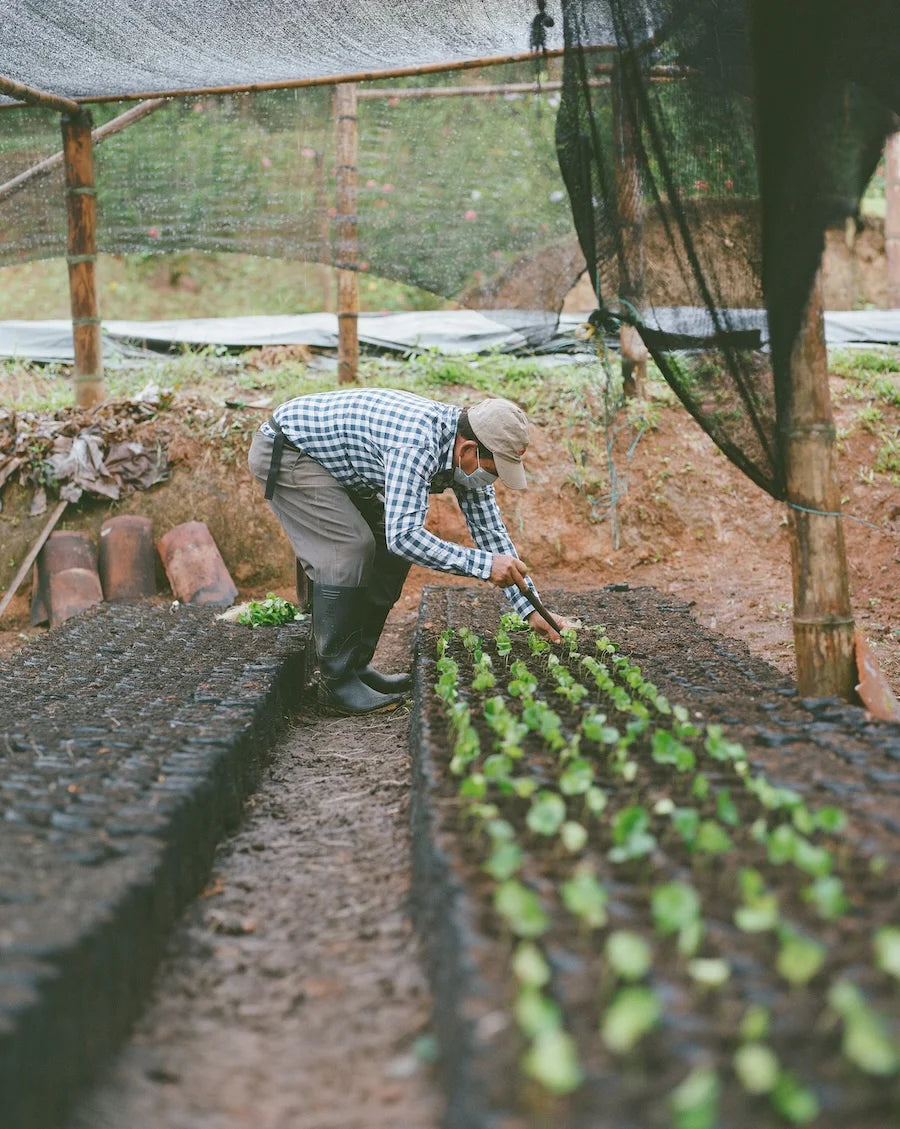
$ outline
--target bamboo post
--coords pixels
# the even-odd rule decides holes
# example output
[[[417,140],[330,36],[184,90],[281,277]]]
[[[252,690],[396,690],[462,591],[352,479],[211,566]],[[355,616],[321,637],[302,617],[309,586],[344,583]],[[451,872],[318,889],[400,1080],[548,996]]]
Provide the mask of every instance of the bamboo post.
[[[320,258],[318,270],[322,296],[322,312],[331,312],[334,306],[331,258],[330,223],[328,212],[328,196],[325,177],[325,165],[323,152],[317,151],[315,159],[316,177],[316,205],[319,215]]]
[[[355,85],[342,83],[335,86],[335,117],[337,148],[337,229],[336,262],[338,281],[338,325],[339,331],[338,364],[339,384],[354,383],[357,379],[359,356],[358,327],[359,300],[358,295],[358,218],[357,213],[358,191],[358,136],[357,93]]]
[[[888,275],[888,303],[891,308],[900,308],[900,132],[895,132],[888,137],[885,152],[885,199],[886,203],[885,224],[885,234]]]
[[[636,99],[627,66],[616,65],[612,82],[612,95],[615,161],[615,181],[621,244],[620,277],[623,281],[621,297],[636,306],[640,306],[643,296],[642,187],[638,158],[638,139],[636,135],[638,119]],[[648,352],[636,329],[628,324],[620,327],[620,348],[624,395],[627,399],[643,395],[646,380]]]
[[[96,278],[96,194],[94,185],[93,152],[91,133],[92,120],[89,111],[81,110],[76,114],[62,115],[62,129],[68,217],[67,257],[72,315],[75,364],[76,404],[82,407],[91,407],[105,398],[102,363],[101,329]]]
[[[835,431],[831,408],[824,329],[821,276],[817,279],[791,356],[790,428],[786,445],[788,518],[792,565],[794,604],[793,622],[798,688],[803,696],[839,696],[853,701],[857,674],[852,613],[843,526],[840,511],[841,499],[834,454]]]

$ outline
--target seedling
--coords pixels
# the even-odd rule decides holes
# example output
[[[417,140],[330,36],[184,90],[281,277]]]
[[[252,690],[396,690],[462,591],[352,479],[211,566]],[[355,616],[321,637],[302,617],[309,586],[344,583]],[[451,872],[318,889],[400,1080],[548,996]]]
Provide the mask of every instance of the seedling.
[[[531,938],[539,936],[545,932],[549,924],[549,920],[537,894],[514,878],[509,878],[498,886],[494,896],[494,907],[515,935],[524,938]]]
[[[732,1060],[735,1072],[743,1088],[750,1094],[757,1095],[770,1093],[776,1085],[780,1072],[778,1058],[770,1048],[758,1042],[748,1042],[739,1047]]]
[[[821,970],[826,958],[826,950],[824,945],[801,935],[790,927],[784,926],[779,933],[780,947],[776,962],[777,971],[793,985],[801,985],[807,983]]]
[[[891,1037],[883,1018],[867,1005],[858,989],[846,980],[834,985],[829,993],[829,1004],[843,1021],[842,1051],[847,1058],[866,1073],[883,1076],[892,1074],[900,1070],[900,1052]]]
[[[601,1027],[601,1035],[606,1046],[615,1053],[624,1054],[630,1051],[641,1039],[658,1025],[662,1012],[660,1000],[650,987],[637,986],[621,988],[604,1015]]]
[[[535,797],[526,817],[526,822],[529,829],[540,835],[549,836],[555,835],[565,820],[566,814],[566,805],[562,798],[554,792],[547,790],[543,790]]]
[[[650,946],[638,933],[622,930],[611,933],[607,939],[604,950],[607,961],[617,977],[627,981],[635,981],[643,978],[650,969],[652,957]]]
[[[608,856],[612,862],[622,862],[643,857],[651,853],[657,845],[656,839],[649,831],[649,816],[647,810],[641,805],[632,805],[617,813],[612,822],[612,837],[615,845],[609,852]]]
[[[874,936],[874,945],[876,961],[879,968],[900,981],[900,928],[893,926],[886,926],[877,930]]]
[[[670,1103],[673,1115],[673,1129],[715,1129],[717,1122],[721,1083],[715,1070],[710,1067],[698,1067],[693,1070],[671,1094]]]
[[[590,869],[582,867],[569,879],[562,883],[560,890],[563,902],[567,910],[591,928],[602,928],[607,921],[608,894]]]
[[[523,1064],[526,1073],[537,1081],[551,1094],[562,1096],[573,1092],[581,1083],[583,1078],[573,1038],[560,1028],[556,1027],[541,1031],[535,1037],[531,1047],[524,1057]]]
[[[264,601],[250,601],[246,609],[239,614],[237,622],[243,625],[255,627],[262,626],[275,626],[303,620],[307,618],[296,605],[270,592]]]
[[[540,949],[531,941],[522,941],[517,945],[512,958],[511,965],[513,972],[521,984],[538,989],[542,988],[550,981],[550,968]]]

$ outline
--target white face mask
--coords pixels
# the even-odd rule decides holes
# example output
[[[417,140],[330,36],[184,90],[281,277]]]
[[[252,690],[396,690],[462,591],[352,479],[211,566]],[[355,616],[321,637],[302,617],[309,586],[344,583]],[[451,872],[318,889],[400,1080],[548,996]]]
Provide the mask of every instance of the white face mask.
[[[459,485],[467,489],[477,489],[485,487],[495,482],[498,476],[481,467],[479,454],[476,450],[477,469],[469,475],[458,464],[454,469],[454,481]]]

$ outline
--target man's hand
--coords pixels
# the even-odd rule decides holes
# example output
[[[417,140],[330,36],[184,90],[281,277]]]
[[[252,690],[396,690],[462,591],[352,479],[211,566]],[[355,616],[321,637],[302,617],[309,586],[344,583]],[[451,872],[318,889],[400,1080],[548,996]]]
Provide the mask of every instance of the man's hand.
[[[529,591],[525,579],[527,575],[527,568],[524,562],[512,556],[497,554],[493,556],[490,579],[490,583],[498,587],[503,588],[510,586],[516,586],[522,592]]]
[[[526,617],[526,620],[533,631],[547,640],[552,643],[557,643],[561,642],[561,636],[544,618],[539,612],[535,611]]]

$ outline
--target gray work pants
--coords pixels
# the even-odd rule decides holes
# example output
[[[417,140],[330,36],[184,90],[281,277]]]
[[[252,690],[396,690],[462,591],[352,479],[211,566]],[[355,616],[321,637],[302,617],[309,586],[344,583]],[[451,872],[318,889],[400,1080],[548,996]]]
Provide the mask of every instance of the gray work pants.
[[[370,603],[388,609],[397,601],[411,563],[389,552],[385,540],[383,507],[380,503],[355,501],[334,477],[309,455],[285,445],[273,497],[269,502],[306,574],[315,583],[340,587],[367,588]],[[265,486],[272,456],[273,439],[258,431],[251,444],[248,460],[251,473]]]

